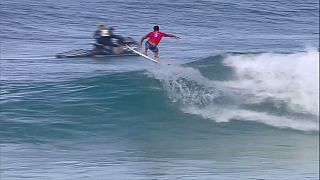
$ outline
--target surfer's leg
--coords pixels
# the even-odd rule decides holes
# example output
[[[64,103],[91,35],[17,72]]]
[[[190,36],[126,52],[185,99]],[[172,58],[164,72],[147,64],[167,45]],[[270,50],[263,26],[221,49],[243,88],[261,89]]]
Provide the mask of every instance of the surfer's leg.
[[[147,55],[147,51],[149,48],[149,44],[147,40],[145,43],[145,47],[144,54]]]
[[[158,51],[159,51],[157,46],[156,46],[153,52],[154,52],[154,58],[159,58],[159,54]]]
[[[146,47],[144,51],[144,54],[147,55],[147,52],[148,48]]]
[[[154,53],[154,58],[159,58],[158,51],[157,51],[155,52]]]

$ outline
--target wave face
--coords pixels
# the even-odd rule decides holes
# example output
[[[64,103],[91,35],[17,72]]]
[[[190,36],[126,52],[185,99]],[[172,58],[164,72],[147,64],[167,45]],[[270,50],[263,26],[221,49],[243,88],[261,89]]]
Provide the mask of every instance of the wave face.
[[[161,81],[171,100],[179,104],[184,112],[200,115],[218,122],[228,122],[232,120],[254,121],[281,128],[289,128],[306,131],[319,131],[319,52],[311,50],[309,51],[290,54],[272,53],[250,54],[228,54],[219,56],[209,57],[199,62],[191,63],[187,66],[182,67],[178,66],[167,67],[164,72],[163,68],[154,69],[150,72]]]
[[[108,71],[109,67],[105,69],[98,63],[88,63],[86,70],[84,61],[78,61],[79,70],[70,68],[69,76],[57,75],[48,69],[48,73],[31,81],[35,74],[22,73],[18,76],[11,74],[1,81],[1,101],[0,124],[2,177],[16,179],[28,177],[34,179],[64,179],[72,175],[73,179],[85,179],[89,177],[103,177],[107,174],[112,174],[110,179],[126,179],[130,176],[136,179],[162,178],[177,179],[189,174],[198,178],[228,179],[232,177],[244,177],[248,180],[252,177],[281,179],[284,175],[290,179],[317,179],[319,159],[319,115],[318,108],[319,76],[319,51],[309,51],[286,54],[282,53],[229,53],[209,57],[182,65],[167,65],[167,60],[163,59],[160,64],[151,66],[145,70],[126,71],[126,67],[114,71]],[[33,69],[34,65],[24,65]],[[230,168],[238,170],[230,172]],[[63,68],[69,69],[70,65]]]

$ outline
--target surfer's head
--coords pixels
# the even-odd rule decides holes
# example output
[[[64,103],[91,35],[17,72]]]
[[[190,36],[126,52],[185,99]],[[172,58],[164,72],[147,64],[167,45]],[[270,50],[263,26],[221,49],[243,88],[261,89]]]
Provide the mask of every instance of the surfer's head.
[[[159,31],[159,26],[157,25],[153,27],[154,32],[155,31]]]

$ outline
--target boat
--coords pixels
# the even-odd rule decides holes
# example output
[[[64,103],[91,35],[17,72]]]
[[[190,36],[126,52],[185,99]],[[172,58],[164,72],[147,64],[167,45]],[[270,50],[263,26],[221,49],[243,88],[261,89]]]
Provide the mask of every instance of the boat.
[[[139,56],[131,50],[132,48],[136,50],[140,49],[139,48],[139,44],[131,38],[129,37],[123,37],[123,41],[121,44],[121,48],[123,48],[120,53],[115,53],[111,50],[111,46],[105,46],[101,44],[95,43],[93,43],[93,49],[77,49],[59,53],[56,56],[56,58],[72,58],[91,57],[113,57],[132,56]],[[116,44],[116,45],[112,47],[119,46],[119,44]],[[129,46],[130,48],[127,47]]]

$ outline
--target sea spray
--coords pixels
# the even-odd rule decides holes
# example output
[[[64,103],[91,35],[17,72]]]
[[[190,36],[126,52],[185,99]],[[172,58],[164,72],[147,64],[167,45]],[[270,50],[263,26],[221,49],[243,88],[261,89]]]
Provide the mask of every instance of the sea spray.
[[[319,131],[319,114],[318,110],[319,106],[319,85],[318,52],[312,51],[289,54],[273,53],[234,55],[227,55],[223,60],[221,66],[227,66],[232,68],[233,78],[220,81],[209,79],[197,69],[193,67],[181,66],[161,66],[150,70],[151,74],[157,79],[159,79],[172,102],[178,104],[183,112],[200,115],[206,118],[214,120],[217,122],[226,122],[233,120],[254,121],[281,128],[289,128],[306,131]],[[208,67],[211,61],[208,61]]]
[[[220,91],[213,86],[212,81],[203,76],[198,70],[191,67],[175,66],[161,66],[163,67],[153,69],[152,72],[155,77],[160,80],[166,91],[168,91],[168,95],[171,100],[184,106],[191,106],[204,107],[214,102],[215,99],[220,96]]]

